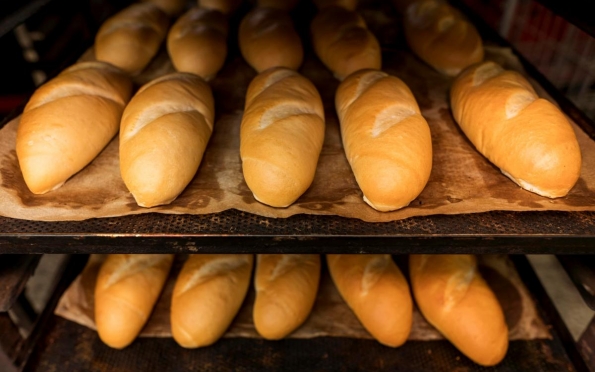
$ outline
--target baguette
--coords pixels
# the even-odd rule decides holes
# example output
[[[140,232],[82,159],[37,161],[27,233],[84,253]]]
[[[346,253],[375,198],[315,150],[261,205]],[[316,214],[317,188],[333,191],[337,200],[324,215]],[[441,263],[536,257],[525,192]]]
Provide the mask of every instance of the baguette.
[[[212,9],[217,10],[225,14],[229,14],[236,10],[241,4],[243,0],[198,0],[198,3],[201,8]]]
[[[550,102],[538,97],[531,85],[523,76],[516,72],[505,70],[494,62],[485,62],[467,69],[453,83],[450,96],[453,115],[460,127],[479,152],[485,156],[507,176],[522,188],[542,196],[553,198],[565,196],[575,184],[580,176],[581,164],[581,153],[576,136],[570,124],[562,112]]]
[[[178,15],[185,9],[187,2],[186,0],[140,0],[143,2],[148,2],[154,4],[171,17],[174,17]]]
[[[319,11],[311,24],[311,30],[314,49],[318,57],[334,74],[341,81],[353,72],[363,69],[381,69],[381,53],[379,44],[376,38],[368,29],[363,18],[356,13],[340,7],[328,7]]]
[[[85,62],[71,66],[36,90],[25,107],[18,127],[16,139],[16,152],[25,183],[33,194],[43,194],[59,187],[68,179],[89,164],[102,150],[117,133],[122,112],[130,97],[132,86],[130,79],[118,69],[106,63],[100,62]]]
[[[108,257],[99,270],[95,290],[95,321],[100,339],[109,346],[113,348],[122,349],[134,341],[147,321],[160,294],[167,278],[173,262],[174,254],[113,254]]]
[[[456,76],[465,68],[484,59],[484,53],[482,40],[474,26],[470,23],[455,9],[441,0],[420,0],[412,3],[407,9],[404,16],[404,29],[407,42],[412,51],[421,59],[441,73],[451,76]]]
[[[430,176],[432,165],[432,142],[429,126],[421,114],[415,98],[407,86],[399,79],[380,71],[366,70],[351,74],[339,87],[336,94],[336,109],[340,122],[342,138],[345,152],[358,184],[364,195],[364,201],[376,210],[389,211],[405,207],[422,192]]]
[[[227,40],[228,26],[226,17],[220,12],[216,10],[199,8],[195,7],[186,12],[172,27],[167,37],[167,47],[169,55],[176,70],[182,72],[192,73],[208,80],[214,77],[224,64],[227,54]]]
[[[321,98],[313,84],[295,71],[285,68],[272,68],[256,76],[249,86],[247,91],[245,108],[240,130],[240,152],[244,177],[248,186],[258,201],[276,207],[286,207],[293,203],[299,196],[303,194],[313,181],[324,138],[324,112]]]
[[[476,363],[485,366],[497,365],[505,356],[508,346],[508,331],[502,309],[495,295],[477,271],[476,256],[468,255],[410,255],[410,274],[413,293],[418,306],[424,317],[464,354]]]
[[[201,162],[204,152],[213,130],[214,114],[214,100],[209,86],[200,78],[194,75],[185,73],[173,73],[159,78],[143,86],[132,99],[122,115],[120,138],[120,166],[122,178],[140,207],[149,207],[171,203],[184,189],[193,178]]]
[[[390,255],[330,254],[326,256],[328,267],[333,281],[342,297],[353,311],[364,327],[373,337],[386,346],[397,347],[403,344],[408,338],[412,324],[412,301],[407,281],[392,259]]]
[[[189,256],[180,273],[175,285],[171,305],[171,327],[173,337],[178,344],[186,348],[195,348],[211,345],[221,337],[229,326],[240,308],[249,286],[253,263],[253,255],[241,254],[228,255],[218,254],[198,254]]]
[[[357,8],[358,2],[357,0],[314,0],[315,5],[320,9],[337,6],[351,11],[355,10]]]
[[[95,39],[95,54],[97,60],[107,62],[131,74],[136,74],[143,70],[157,53],[166,35],[169,24],[168,16],[155,5],[150,3],[135,3],[106,20],[99,29]]]
[[[254,324],[257,331],[263,338],[275,340],[284,338],[300,326],[306,319],[310,313],[314,304],[319,284],[321,267],[319,254],[258,254],[255,278],[256,299],[254,304],[253,315]]]
[[[287,13],[283,10],[271,8],[256,8],[244,17],[239,28],[239,43],[242,56],[258,73],[273,67],[285,67],[296,70],[301,66],[303,58],[303,49],[300,38],[293,26],[293,22]]]

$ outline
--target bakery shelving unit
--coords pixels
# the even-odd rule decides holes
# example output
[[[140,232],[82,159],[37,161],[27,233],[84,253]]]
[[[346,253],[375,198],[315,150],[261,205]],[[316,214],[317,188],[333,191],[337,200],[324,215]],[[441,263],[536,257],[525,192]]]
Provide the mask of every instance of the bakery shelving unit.
[[[384,223],[369,223],[343,217],[299,215],[282,219],[267,218],[235,210],[230,210],[216,214],[196,215],[147,214],[71,222],[39,222],[0,217],[0,254],[26,254],[67,253],[73,255],[46,308],[37,321],[30,336],[22,340],[4,313],[0,313],[0,329],[7,331],[0,335],[0,346],[26,371],[64,370],[109,371],[151,370],[160,371],[196,370],[215,371],[240,370],[356,370],[427,371],[458,370],[481,371],[589,371],[573,340],[523,254],[590,254],[595,246],[595,212],[491,212],[463,215],[442,215],[419,217]],[[541,316],[552,328],[552,340],[512,341],[506,360],[495,368],[482,368],[468,360],[446,341],[412,341],[395,351],[373,341],[343,338],[290,339],[274,342],[251,339],[223,339],[213,346],[198,350],[182,350],[172,339],[140,339],[124,351],[112,350],[100,342],[95,332],[53,315],[53,309],[63,291],[85,264],[87,253],[216,253],[469,253],[473,254],[494,253],[511,254],[523,280],[534,296]],[[527,72],[553,96],[567,114],[595,140],[595,125],[552,87],[539,72],[519,56]],[[468,12],[485,39],[501,45],[508,45],[476,17]],[[24,262],[12,275],[21,283],[29,277],[34,262],[11,256]],[[465,11],[464,4],[452,1]],[[19,289],[11,286],[11,294]]]

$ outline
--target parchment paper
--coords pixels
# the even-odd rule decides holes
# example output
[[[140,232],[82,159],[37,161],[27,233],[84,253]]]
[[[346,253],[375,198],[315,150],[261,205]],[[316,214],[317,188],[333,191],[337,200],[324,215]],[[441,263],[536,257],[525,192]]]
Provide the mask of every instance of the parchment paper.
[[[479,260],[481,273],[494,291],[504,311],[509,330],[510,340],[551,338],[548,329],[538,315],[529,293],[506,255],[480,255]],[[338,293],[323,262],[323,270],[317,298],[311,314],[304,324],[288,337],[292,338],[309,338],[327,336],[372,339],[371,335],[366,331]],[[92,255],[85,269],[75,280],[61,298],[55,312],[58,315],[92,329],[96,329],[94,321],[94,290],[97,272],[106,255]],[[169,310],[171,297],[177,276],[183,264],[185,256],[181,255],[176,257],[170,276],[150,318],[141,333],[140,337],[171,337]],[[252,311],[255,293],[252,286],[238,314],[224,337],[236,337],[259,338],[252,321]],[[429,324],[424,319],[418,310],[414,307],[412,328],[409,340],[429,340],[442,339],[441,335]],[[406,260],[406,256],[398,256],[397,260]],[[400,266],[406,266],[403,262],[399,262]]]
[[[583,157],[581,176],[576,185],[566,197],[553,200],[523,190],[506,177],[475,149],[455,123],[448,106],[448,90],[453,80],[436,72],[402,47],[385,47],[383,51],[383,70],[400,78],[411,88],[431,129],[433,146],[433,167],[429,181],[422,193],[406,208],[394,212],[380,213],[365,204],[343,151],[338,122],[334,107],[334,93],[339,83],[308,49],[300,72],[313,81],[323,98],[326,120],[326,136],[313,184],[291,207],[278,209],[261,204],[255,200],[243,179],[239,154],[239,129],[247,86],[255,74],[237,52],[229,57],[224,68],[211,83],[216,101],[216,122],[213,134],[198,172],[186,190],[170,205],[146,209],[138,206],[122,181],[119,170],[117,137],[93,162],[58,189],[44,195],[34,195],[25,186],[14,149],[18,118],[7,124],[0,132],[0,215],[20,219],[53,221],[76,220],[153,212],[181,214],[203,214],[235,209],[267,217],[287,217],[297,214],[337,215],[373,222],[382,222],[423,215],[473,213],[497,210],[524,211],[547,210],[576,211],[595,210],[595,142],[573,123]],[[395,37],[395,20],[386,14],[375,14],[364,10],[367,20],[381,41]],[[137,85],[174,70],[163,49],[145,72],[134,79]],[[487,46],[486,59],[496,60],[508,68],[521,70],[520,64],[509,49]],[[547,97],[543,89],[533,82],[539,95]],[[91,49],[81,60],[94,59]]]

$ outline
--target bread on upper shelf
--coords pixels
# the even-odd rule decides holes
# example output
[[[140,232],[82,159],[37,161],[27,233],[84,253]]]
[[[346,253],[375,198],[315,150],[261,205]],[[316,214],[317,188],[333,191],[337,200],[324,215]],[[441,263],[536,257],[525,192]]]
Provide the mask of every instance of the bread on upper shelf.
[[[369,31],[363,18],[357,13],[337,6],[320,9],[311,24],[311,30],[313,46],[318,57],[334,74],[340,81],[352,73],[362,69],[381,69],[381,53],[380,46],[375,36]]]
[[[307,190],[313,181],[325,134],[324,113],[321,97],[313,84],[306,78],[291,69],[278,67],[267,70],[255,77],[248,87],[245,107],[240,130],[240,153],[244,178],[255,198],[262,203],[275,207],[286,207],[290,205]]]
[[[475,27],[462,16],[460,12],[442,0],[418,0],[411,3],[407,8],[404,15],[404,29],[407,42],[412,51],[425,62],[440,72],[451,76],[455,76],[466,67],[483,60],[484,56],[483,43]]]
[[[530,83],[520,74],[514,71],[504,69],[494,62],[489,61],[470,67],[458,76],[451,87],[450,98],[453,115],[460,127],[479,152],[485,156],[508,177],[524,189],[549,198],[563,197],[570,191],[580,177],[581,165],[581,152],[574,130],[565,116],[560,110],[546,99],[539,98]]]
[[[95,38],[95,55],[97,60],[107,62],[131,74],[138,74],[145,68],[157,53],[167,33],[169,25],[168,15],[155,5],[150,3],[135,3],[117,13],[105,21],[100,28]]]
[[[156,79],[141,87],[125,109],[121,120],[120,141],[120,170],[124,182],[134,197],[139,206],[148,207],[171,203],[185,188],[195,176],[212,133],[214,124],[214,99],[210,88],[200,77],[186,73],[172,73]]]
[[[376,210],[383,211],[390,211],[405,207],[421,193],[428,181],[432,167],[432,141],[429,126],[421,114],[414,96],[406,84],[396,77],[377,70],[364,70],[352,74],[340,84],[335,97],[336,109],[339,119],[344,150],[357,182],[363,193],[364,201]]]
[[[228,25],[226,16],[217,10],[194,7],[189,10],[177,20],[168,33],[167,42],[167,47],[170,58],[177,71],[192,73],[201,77],[206,80],[212,79],[223,66],[227,55],[227,41]]]
[[[255,8],[244,17],[240,24],[238,37],[241,53],[245,60],[259,73],[273,67],[285,67],[296,70],[301,66],[303,58],[303,47],[299,36],[295,30],[290,16],[283,10],[272,8]]]
[[[125,106],[130,98],[133,83],[123,72],[105,62],[82,62],[69,67],[37,89],[25,107],[17,130],[16,149],[19,165],[28,188],[35,194],[43,194],[59,187],[71,177],[89,164],[104,148],[118,132],[120,119]]]

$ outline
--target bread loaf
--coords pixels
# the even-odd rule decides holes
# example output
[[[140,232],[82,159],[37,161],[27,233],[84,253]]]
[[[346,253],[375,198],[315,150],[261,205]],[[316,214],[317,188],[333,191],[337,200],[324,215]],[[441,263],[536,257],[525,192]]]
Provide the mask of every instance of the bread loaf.
[[[120,349],[125,347],[132,343],[142,329],[148,319],[161,292],[173,262],[174,255],[170,254],[110,254],[99,270],[95,290],[95,321],[100,339],[110,347]]]
[[[170,203],[183,191],[193,178],[201,162],[203,154],[212,133],[214,120],[214,100],[209,86],[199,77],[186,73],[173,73],[159,78],[141,87],[126,108],[122,116],[120,136],[120,166],[122,178],[140,207],[149,207]]]
[[[111,17],[102,24],[95,38],[95,54],[97,60],[107,62],[131,74],[136,74],[143,70],[157,53],[163,40],[166,35],[169,24],[168,16],[155,5],[148,3],[135,3]]]
[[[507,176],[524,189],[551,198],[564,197],[579,179],[581,166],[581,153],[574,131],[563,113],[549,101],[538,97],[531,85],[522,75],[513,71],[507,71],[494,62],[486,62],[474,66],[464,71],[453,83],[450,96],[454,118],[474,146]]]
[[[99,62],[83,62],[70,67],[37,89],[25,107],[18,127],[16,141],[16,152],[25,182],[33,194],[42,194],[60,187],[65,181],[82,169],[94,159],[117,133],[122,112],[130,97],[132,86],[131,80],[119,70],[105,63]]]
[[[170,16],[174,17],[180,14],[185,8],[187,1],[185,0],[142,0],[140,1],[152,3],[158,7]]]
[[[354,173],[356,180],[364,195],[364,201],[378,211],[389,211],[405,207],[421,193],[429,178],[432,166],[432,142],[429,126],[421,114],[415,98],[407,86],[400,79],[380,71],[364,70],[351,75],[338,87],[336,95],[336,109],[340,122],[343,145],[347,158]]]
[[[328,254],[327,259],[328,267],[332,278],[340,294],[368,332],[381,343],[387,346],[394,347],[400,346],[407,340],[412,324],[412,301],[407,281],[392,259],[390,255],[353,254]]]
[[[190,256],[183,267],[176,282],[172,298],[171,309],[171,324],[172,334],[176,342],[184,348],[194,348],[211,345],[221,337],[229,326],[239,309],[248,290],[253,264],[253,255],[241,254],[228,255],[218,254],[199,254]]]
[[[333,6],[341,7],[345,9],[353,11],[357,8],[357,5],[358,1],[356,0],[314,0],[315,5],[320,9],[328,7],[335,7]]]
[[[264,7],[280,9],[288,11],[292,10],[297,4],[300,0],[257,0],[256,2],[258,7]]]
[[[408,7],[404,16],[404,29],[407,42],[412,51],[421,59],[440,72],[454,77],[463,69],[473,64],[483,60],[484,54],[482,41],[475,27],[470,23],[455,9],[442,0],[420,0],[414,2]]]
[[[341,81],[350,74],[361,69],[381,69],[381,53],[379,44],[376,38],[367,28],[363,18],[356,13],[340,7],[329,7],[319,11],[311,24],[311,28],[314,50],[319,58],[334,74]]]
[[[303,50],[300,38],[293,26],[293,22],[287,13],[283,10],[271,8],[255,8],[243,18],[239,28],[239,43],[241,52],[245,60],[255,69],[260,72],[273,67],[285,67],[297,70],[303,61]]]
[[[324,112],[321,98],[313,84],[295,71],[285,68],[272,68],[256,76],[249,86],[246,96],[246,102],[240,130],[240,152],[244,177],[248,186],[258,201],[276,207],[286,207],[293,203],[299,196],[303,194],[313,181],[324,138]]]
[[[497,364],[504,358],[508,347],[508,331],[502,309],[494,294],[477,271],[476,256],[468,255],[434,255],[410,255],[410,271],[411,283],[415,299],[419,308],[426,320],[436,328],[464,354],[479,365],[489,366]]]
[[[198,3],[201,8],[214,9],[226,14],[232,13],[234,11],[239,7],[243,0],[198,0]]]
[[[227,54],[227,37],[228,27],[226,17],[220,12],[216,10],[199,8],[195,7],[186,12],[172,27],[168,35],[167,44],[168,52],[176,71],[192,73],[201,77],[206,80],[210,80],[223,67]]]
[[[256,291],[256,299],[254,304],[253,317],[255,328],[262,337],[274,340],[284,338],[300,326],[309,315],[313,307],[319,285],[320,273],[320,255],[314,254],[258,254],[254,283]]]

